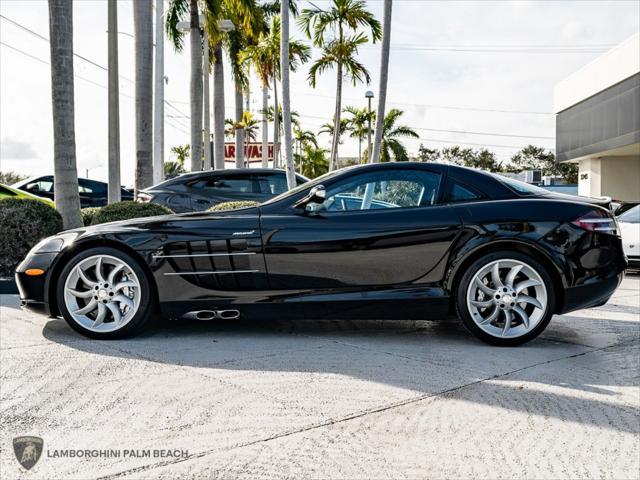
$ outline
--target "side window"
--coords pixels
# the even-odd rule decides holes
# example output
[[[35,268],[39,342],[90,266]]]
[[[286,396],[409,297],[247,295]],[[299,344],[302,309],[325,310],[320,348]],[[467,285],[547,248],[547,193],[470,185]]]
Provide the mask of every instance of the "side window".
[[[482,198],[481,194],[466,185],[464,186],[457,182],[449,179],[448,184],[449,185],[447,199],[449,203],[455,203],[471,201]]]
[[[438,188],[440,181],[440,175],[435,173],[421,170],[413,170],[395,169],[357,175],[337,184],[332,185],[326,190],[326,201],[315,210],[324,211],[345,211],[396,208],[408,208],[428,206],[436,203]]]
[[[254,180],[259,184],[260,192],[265,194],[278,195],[287,191],[288,190],[286,178],[286,174],[272,174],[270,175],[266,174],[264,175],[254,175]]]
[[[32,192],[53,192],[53,181],[46,178],[43,178],[30,183],[26,185],[25,190]]]
[[[220,176],[210,178],[205,187],[206,189],[218,192],[219,193],[254,193],[253,182],[251,176],[245,175],[247,176]]]

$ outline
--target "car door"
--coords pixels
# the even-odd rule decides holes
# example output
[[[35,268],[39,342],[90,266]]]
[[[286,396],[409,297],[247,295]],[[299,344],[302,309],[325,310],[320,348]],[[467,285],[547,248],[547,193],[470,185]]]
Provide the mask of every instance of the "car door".
[[[107,204],[107,184],[102,182],[81,178],[79,178],[79,186],[80,198],[82,207],[99,207]]]
[[[288,207],[276,213],[264,208],[261,218],[265,256],[271,287],[277,290],[288,290],[315,309],[327,309],[328,304],[322,300],[350,299],[365,301],[371,291],[390,291],[402,287],[417,288],[429,293],[428,286],[437,284],[443,278],[446,264],[444,260],[460,228],[460,220],[451,207],[437,203],[443,179],[440,171],[423,168],[390,167],[344,178],[326,186],[326,199],[323,204],[304,210]]]

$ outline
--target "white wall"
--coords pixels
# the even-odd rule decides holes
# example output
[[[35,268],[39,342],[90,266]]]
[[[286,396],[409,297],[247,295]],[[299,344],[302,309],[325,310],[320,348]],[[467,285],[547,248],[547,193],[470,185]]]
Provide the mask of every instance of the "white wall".
[[[622,43],[597,58],[556,85],[554,89],[554,111],[558,113],[635,74],[640,72],[640,34],[639,32]]]
[[[578,191],[579,195],[592,197],[607,196],[619,200],[640,200],[640,156],[621,156],[617,157],[607,157],[586,159],[579,162],[579,176]],[[581,178],[586,174],[588,178]]]

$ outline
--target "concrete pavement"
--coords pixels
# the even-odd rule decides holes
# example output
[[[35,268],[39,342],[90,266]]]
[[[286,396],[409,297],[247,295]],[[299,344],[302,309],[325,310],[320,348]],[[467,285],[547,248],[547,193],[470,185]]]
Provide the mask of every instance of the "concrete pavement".
[[[519,348],[496,348],[479,343],[455,322],[286,322],[167,323],[135,339],[105,342],[87,340],[72,331],[62,320],[52,320],[19,310],[16,296],[0,295],[0,479],[25,478],[341,478],[640,478],[640,277],[628,277],[607,306],[555,317],[541,338]],[[26,473],[14,457],[12,438],[32,434],[44,439],[44,451],[38,463]]]

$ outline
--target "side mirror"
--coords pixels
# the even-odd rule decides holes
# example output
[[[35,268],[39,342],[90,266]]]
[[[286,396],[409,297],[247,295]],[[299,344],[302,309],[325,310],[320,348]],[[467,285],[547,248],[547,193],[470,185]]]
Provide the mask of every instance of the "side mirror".
[[[310,204],[321,204],[325,201],[326,197],[326,193],[324,185],[316,185],[311,189],[307,195],[295,203],[294,206],[296,208],[304,208]]]

